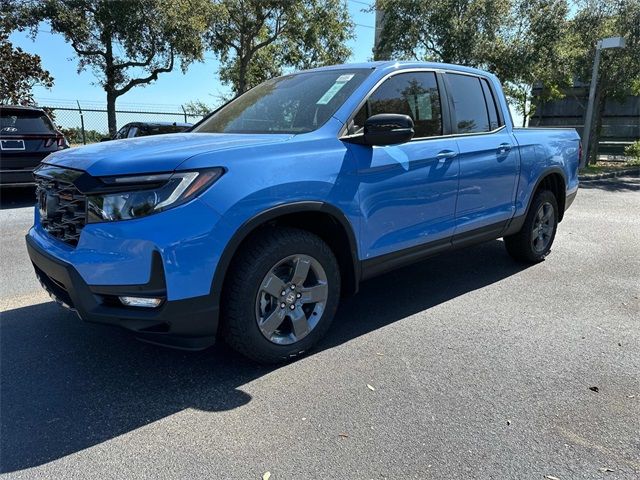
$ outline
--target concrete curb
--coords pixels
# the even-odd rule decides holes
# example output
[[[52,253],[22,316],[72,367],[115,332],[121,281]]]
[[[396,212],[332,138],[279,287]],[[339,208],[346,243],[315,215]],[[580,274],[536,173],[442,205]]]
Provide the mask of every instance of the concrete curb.
[[[622,176],[633,176],[635,177],[640,176],[640,167],[634,167],[632,168],[596,174],[579,175],[579,181],[585,181],[598,180],[617,177]]]

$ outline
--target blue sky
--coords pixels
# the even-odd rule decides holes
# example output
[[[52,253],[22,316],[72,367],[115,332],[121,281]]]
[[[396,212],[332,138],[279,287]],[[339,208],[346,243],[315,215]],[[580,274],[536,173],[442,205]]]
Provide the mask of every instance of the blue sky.
[[[95,84],[95,77],[90,69],[77,74],[77,58],[71,46],[60,35],[48,33],[49,27],[43,24],[42,29],[33,42],[26,33],[14,32],[10,38],[14,45],[22,47],[26,52],[38,54],[41,58],[43,65],[52,75],[55,81],[54,87],[50,90],[40,87],[35,88],[35,97],[41,103],[52,103],[61,104],[78,100],[82,103],[94,102],[105,103],[105,92]],[[200,100],[212,105],[219,103],[218,96],[228,92],[217,79],[218,63],[211,52],[206,52],[204,63],[193,63],[184,75],[178,67],[173,72],[161,74],[156,82],[144,87],[135,87],[126,94],[118,99],[118,107],[122,108],[128,104],[151,106],[169,105],[178,106],[192,100]],[[372,56],[375,17],[374,13],[362,12],[368,7],[365,1],[348,0],[348,5],[352,18],[355,23],[355,37],[349,44],[353,52],[349,62],[368,61]]]

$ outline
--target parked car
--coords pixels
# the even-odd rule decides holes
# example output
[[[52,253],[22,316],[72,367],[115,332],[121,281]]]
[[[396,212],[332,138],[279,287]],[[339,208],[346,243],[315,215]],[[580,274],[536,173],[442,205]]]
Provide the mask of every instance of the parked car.
[[[47,155],[58,150],[65,149],[69,146],[63,134],[55,128],[54,124],[43,110],[35,107],[13,106],[0,106],[0,186],[25,186],[34,184],[33,171]]]
[[[503,237],[507,252],[520,262],[541,262],[549,253],[560,221],[578,193],[579,138],[574,129],[515,129],[498,78],[484,71],[446,64],[381,62],[320,68],[272,79],[252,89],[195,126],[191,132],[82,147],[52,155],[37,172],[39,202],[34,225],[27,234],[27,246],[39,279],[56,300],[75,310],[84,320],[123,326],[145,341],[189,349],[207,348],[219,335],[241,353],[261,362],[280,362],[303,354],[328,331],[341,295],[355,293],[363,280],[441,252]]]
[[[184,122],[131,122],[120,128],[113,138],[103,138],[102,141],[106,141],[114,139],[120,139],[156,135],[182,132],[187,130],[193,126],[193,124]]]

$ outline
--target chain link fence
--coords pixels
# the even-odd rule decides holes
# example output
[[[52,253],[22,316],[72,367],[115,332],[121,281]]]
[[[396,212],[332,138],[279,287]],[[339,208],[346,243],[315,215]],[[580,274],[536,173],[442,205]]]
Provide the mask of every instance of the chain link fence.
[[[56,125],[64,133],[70,145],[80,145],[98,142],[103,138],[109,137],[106,105],[104,103],[72,100],[38,100],[38,106],[46,110]],[[130,122],[178,122],[195,123],[201,119],[203,115],[190,112],[181,105],[159,105],[128,104],[119,106],[116,111],[117,127],[118,129]]]

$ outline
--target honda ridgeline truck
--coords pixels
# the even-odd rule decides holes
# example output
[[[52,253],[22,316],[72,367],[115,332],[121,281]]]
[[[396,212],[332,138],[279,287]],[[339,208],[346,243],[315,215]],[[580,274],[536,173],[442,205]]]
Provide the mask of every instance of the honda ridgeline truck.
[[[148,342],[188,349],[206,348],[219,336],[240,352],[261,362],[278,362],[303,354],[327,332],[342,295],[355,293],[361,281],[437,253],[503,237],[507,252],[518,261],[539,262],[549,253],[558,225],[578,190],[579,136],[571,129],[515,129],[498,78],[484,71],[447,64],[382,62],[318,68],[269,80],[228,103],[184,133],[118,140],[49,154],[35,174],[37,189],[36,219],[25,240],[38,278],[55,300],[72,309],[84,320],[122,326]]]

